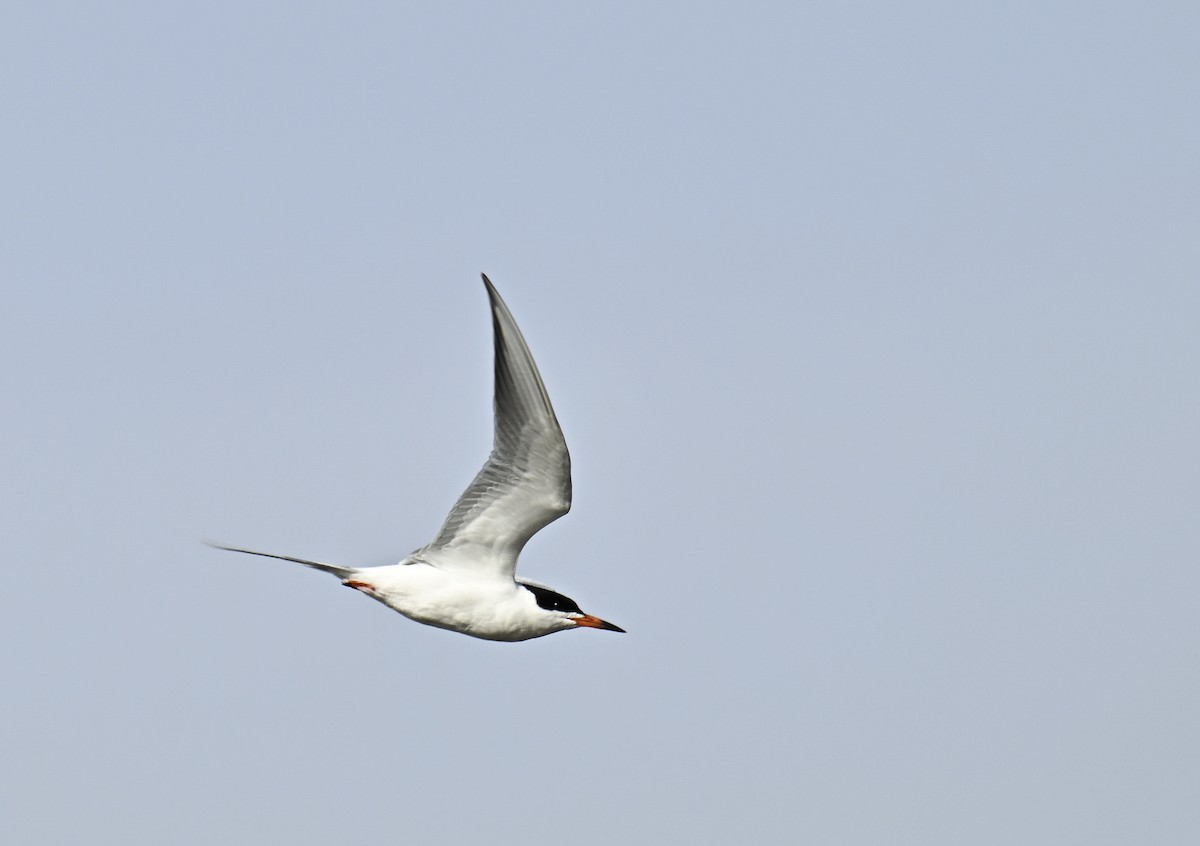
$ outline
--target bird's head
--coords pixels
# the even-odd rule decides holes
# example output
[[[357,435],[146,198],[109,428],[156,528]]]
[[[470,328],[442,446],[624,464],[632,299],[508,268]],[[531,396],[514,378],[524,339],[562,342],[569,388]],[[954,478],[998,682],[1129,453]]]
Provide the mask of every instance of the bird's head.
[[[624,629],[598,618],[584,613],[575,601],[545,586],[527,582],[519,582],[520,586],[532,594],[538,607],[548,614],[558,617],[562,622],[561,630],[576,627],[587,627],[625,633]]]

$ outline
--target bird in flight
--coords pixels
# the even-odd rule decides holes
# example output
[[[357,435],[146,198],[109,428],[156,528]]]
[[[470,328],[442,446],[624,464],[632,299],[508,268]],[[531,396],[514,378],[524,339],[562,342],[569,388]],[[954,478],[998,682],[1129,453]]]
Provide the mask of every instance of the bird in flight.
[[[343,584],[377,600],[414,621],[488,640],[516,642],[580,627],[624,632],[620,627],[583,612],[573,600],[545,586],[515,577],[518,556],[527,542],[538,531],[568,512],[572,496],[569,455],[565,440],[535,362],[512,315],[491,281],[482,275],[491,305],[494,339],[494,447],[487,461],[451,510],[436,539],[392,566],[357,568],[214,544],[216,548],[294,562],[335,575]]]

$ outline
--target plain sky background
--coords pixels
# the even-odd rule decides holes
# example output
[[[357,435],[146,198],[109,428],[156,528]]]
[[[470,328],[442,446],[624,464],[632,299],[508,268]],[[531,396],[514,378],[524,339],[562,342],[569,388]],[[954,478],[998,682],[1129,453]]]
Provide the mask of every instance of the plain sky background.
[[[1006,3],[6,3],[0,14],[0,305],[0,518],[7,575],[1,619],[0,840],[11,844],[518,843],[1107,844],[1200,842],[1200,340],[1200,13],[1195,3],[1038,2]],[[502,290],[537,357],[574,456],[575,510],[529,544],[521,567],[630,633],[578,631],[512,646],[422,627],[299,566],[211,551],[201,538],[351,564],[389,564],[430,538],[491,447],[491,338],[481,270]]]

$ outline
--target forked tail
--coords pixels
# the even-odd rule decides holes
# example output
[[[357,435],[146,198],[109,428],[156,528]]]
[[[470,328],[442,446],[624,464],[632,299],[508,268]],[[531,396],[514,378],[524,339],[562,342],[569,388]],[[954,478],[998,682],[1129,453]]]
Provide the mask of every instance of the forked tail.
[[[206,545],[216,549],[273,558],[297,563],[332,574],[343,581],[352,577],[358,571],[353,568],[319,562],[288,556],[234,547],[225,546],[205,541]]]

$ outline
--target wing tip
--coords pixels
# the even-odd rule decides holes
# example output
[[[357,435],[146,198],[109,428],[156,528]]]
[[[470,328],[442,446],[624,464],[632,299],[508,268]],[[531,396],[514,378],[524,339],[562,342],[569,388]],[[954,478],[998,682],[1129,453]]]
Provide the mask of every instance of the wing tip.
[[[507,321],[515,326],[515,319],[513,319],[503,298],[486,273],[480,273],[481,277],[484,283],[492,309],[493,315],[504,314]]]

